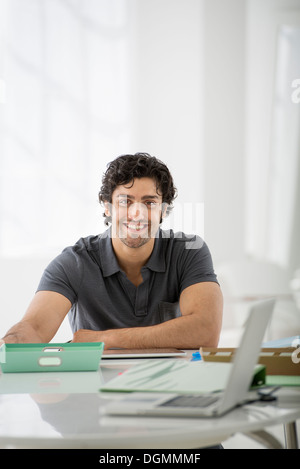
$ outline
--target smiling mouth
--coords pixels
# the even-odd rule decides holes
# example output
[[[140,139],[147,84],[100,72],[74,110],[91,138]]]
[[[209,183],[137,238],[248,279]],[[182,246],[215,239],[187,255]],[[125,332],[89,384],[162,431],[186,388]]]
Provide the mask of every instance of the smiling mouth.
[[[148,229],[148,223],[135,223],[131,222],[127,223],[125,221],[124,225],[127,229],[129,231],[135,233],[137,233],[146,229],[147,227]]]

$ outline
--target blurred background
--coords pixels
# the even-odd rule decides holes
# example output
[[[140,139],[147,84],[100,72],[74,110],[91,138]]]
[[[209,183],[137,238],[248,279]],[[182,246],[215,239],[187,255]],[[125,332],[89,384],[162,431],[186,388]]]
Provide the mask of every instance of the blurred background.
[[[252,301],[270,296],[277,298],[274,316],[265,340],[300,335],[300,0],[0,0],[0,336],[22,316],[35,291],[43,270],[52,258],[81,237],[102,232],[105,228],[97,196],[106,164],[120,154],[142,151],[156,156],[169,165],[179,192],[174,212],[163,226],[201,234],[209,246],[225,299],[223,328],[220,345],[235,346]],[[54,340],[69,340],[71,333],[66,321]]]

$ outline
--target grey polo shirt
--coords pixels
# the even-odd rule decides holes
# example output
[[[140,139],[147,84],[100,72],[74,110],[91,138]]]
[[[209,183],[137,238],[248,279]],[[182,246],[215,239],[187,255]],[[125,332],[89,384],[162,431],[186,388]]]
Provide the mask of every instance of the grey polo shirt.
[[[120,267],[113,249],[109,229],[100,235],[81,238],[73,247],[68,247],[50,263],[44,272],[39,284],[37,291],[45,290],[58,292],[68,298],[72,304],[69,314],[69,318],[73,333],[78,329],[103,330],[117,328],[132,327],[154,325],[182,315],[179,308],[179,298],[181,293],[186,287],[201,282],[217,282],[209,250],[205,242],[199,237],[191,237],[181,233],[175,233],[171,230],[160,230],[156,237],[153,251],[148,261],[141,271],[143,282],[137,287],[132,284]]]

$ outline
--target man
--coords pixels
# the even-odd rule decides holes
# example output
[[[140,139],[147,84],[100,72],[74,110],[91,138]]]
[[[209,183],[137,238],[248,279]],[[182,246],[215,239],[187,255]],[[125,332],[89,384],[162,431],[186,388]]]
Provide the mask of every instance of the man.
[[[110,163],[103,177],[98,201],[103,204],[106,224],[112,224],[103,234],[80,239],[74,246],[66,248],[46,269],[42,277],[37,291],[22,320],[10,329],[3,339],[6,343],[23,342],[50,342],[68,312],[75,342],[104,341],[105,347],[140,348],[173,347],[194,349],[203,346],[217,346],[222,322],[222,294],[214,272],[210,253],[206,244],[198,237],[188,237],[182,233],[174,234],[172,230],[164,231],[159,226],[171,209],[176,193],[172,177],[166,165],[154,157],[144,153],[132,155],[122,155]]]

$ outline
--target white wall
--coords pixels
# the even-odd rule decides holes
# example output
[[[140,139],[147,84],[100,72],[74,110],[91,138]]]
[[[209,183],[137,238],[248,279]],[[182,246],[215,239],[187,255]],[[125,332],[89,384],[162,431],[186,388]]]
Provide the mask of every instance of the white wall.
[[[291,101],[292,81],[300,75],[299,50],[296,64],[288,63],[283,70],[278,69],[278,34],[283,24],[300,29],[300,0],[247,0],[246,39],[246,81],[245,146],[246,168],[245,179],[246,189],[245,212],[245,247],[252,258],[270,260],[283,266],[291,277],[300,263],[300,248],[296,240],[300,235],[299,194],[289,200],[289,192],[294,185],[299,187],[300,161],[299,136],[300,106]],[[281,100],[284,108],[280,117],[280,128],[276,127],[278,120],[278,113],[275,120],[276,103]],[[283,185],[276,190],[271,186],[276,179],[276,172]],[[280,97],[277,88],[279,79],[284,88]],[[277,193],[282,200],[276,205]],[[271,235],[270,230],[276,231],[277,235]],[[296,75],[289,76],[292,70]],[[284,140],[284,148],[280,148]],[[294,218],[292,224],[290,218]],[[290,231],[294,232],[291,236]]]
[[[42,244],[44,231],[51,247],[49,255],[53,256],[65,246],[59,242],[61,232],[68,240],[64,244],[72,244],[81,236],[89,234],[85,225],[95,227],[100,232],[104,230],[100,207],[97,208],[97,193],[105,164],[120,153],[143,151],[153,154],[168,164],[173,174],[179,193],[176,206],[203,202],[203,97],[202,88],[203,66],[203,17],[201,0],[117,0],[113,3],[100,0],[101,5],[107,4],[108,16],[92,15],[97,3],[82,5],[83,22],[79,20],[77,2],[61,5],[60,0],[55,0],[52,4],[43,1],[40,5],[44,15],[50,15],[49,19],[43,17],[48,31],[52,32],[53,20],[58,17],[60,26],[57,35],[61,42],[61,47],[47,34],[42,38],[47,45],[47,68],[61,83],[53,82],[54,89],[49,88],[43,97],[50,100],[48,106],[59,103],[63,109],[68,109],[68,137],[58,140],[65,126],[65,121],[57,121],[54,134],[44,129],[44,135],[55,149],[54,155],[39,134],[34,139],[42,143],[37,152],[41,157],[36,164],[33,156],[29,164],[44,168],[43,175],[45,182],[35,181],[44,187],[43,195],[53,192],[53,197],[47,197],[47,205],[36,196],[40,210],[30,212],[40,233],[30,221],[24,228],[17,224],[14,234],[17,245],[21,232],[30,241],[31,254],[25,259],[20,259],[20,275],[12,282],[13,273],[5,277],[4,260],[0,269],[2,285],[1,296],[5,311],[1,312],[0,337],[8,326],[20,319],[37,287],[37,271],[48,256],[48,251]],[[79,46],[77,63],[75,48],[69,60],[79,83],[77,93],[64,93],[64,85],[71,77],[66,66],[60,75],[57,63],[64,64],[73,36]],[[17,65],[27,64],[23,73],[34,71],[30,62],[32,58],[25,47],[26,57],[20,60],[19,55],[24,52],[20,41],[15,41]],[[77,161],[82,169],[75,174],[79,182],[75,189],[64,195],[65,186],[75,186],[72,178],[68,181],[68,165],[74,166]],[[34,178],[34,170],[27,169],[26,179],[20,171],[18,182],[24,193],[23,203],[28,204],[26,187],[29,177]],[[32,0],[28,0],[28,16],[33,25],[40,19],[40,12]],[[177,229],[184,229],[187,221],[178,210],[174,214]],[[17,171],[20,163],[28,168],[22,147],[18,152],[17,164],[11,164]],[[18,0],[14,0],[16,23],[30,35],[18,14]],[[109,61],[109,54],[119,54],[124,51],[123,62]],[[119,116],[113,85],[121,99]],[[13,192],[14,185],[5,177],[7,191]],[[88,58],[82,62],[82,51],[89,45]],[[10,19],[11,37],[14,38],[14,19]],[[22,282],[22,277],[28,268],[28,282]],[[9,206],[11,214],[16,213],[15,202]],[[46,125],[50,117],[42,115],[41,121]],[[110,41],[107,48],[102,45],[103,37]],[[120,21],[114,21],[114,15],[120,11]],[[69,107],[69,94],[76,97]],[[64,41],[63,35],[64,24],[68,33]],[[118,81],[114,73],[122,73]],[[31,262],[34,256],[43,258]],[[87,177],[87,171],[92,171],[91,178]],[[73,145],[68,145],[73,134]],[[64,226],[68,227],[67,233],[63,233]],[[23,110],[29,109],[26,101]],[[10,273],[15,268],[12,261]],[[80,138],[83,131],[86,139]],[[22,135],[22,139],[26,142],[26,135]],[[61,220],[55,213],[61,213]],[[52,75],[47,79],[51,84]],[[110,87],[107,94],[105,86]],[[77,126],[78,119],[83,121]],[[108,97],[112,99],[111,107]],[[114,148],[118,153],[112,154]]]
[[[245,27],[246,13],[244,0],[207,0],[205,4],[203,23],[205,42],[204,83],[204,97],[205,101],[204,114],[204,152],[205,208],[205,231],[206,239],[212,251],[216,264],[230,259],[235,261],[244,255],[244,171],[245,167],[244,142],[245,124],[244,120],[245,86]]]
[[[179,195],[177,202],[203,202],[203,116],[204,102],[202,89],[204,64],[203,59],[203,0],[193,0],[186,1],[178,0],[137,0],[134,4],[136,8],[134,12],[135,22],[133,33],[133,42],[135,61],[133,83],[133,95],[135,108],[134,119],[134,131],[133,135],[135,148],[139,151],[146,151],[158,157],[168,164],[178,187]]]

